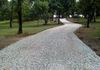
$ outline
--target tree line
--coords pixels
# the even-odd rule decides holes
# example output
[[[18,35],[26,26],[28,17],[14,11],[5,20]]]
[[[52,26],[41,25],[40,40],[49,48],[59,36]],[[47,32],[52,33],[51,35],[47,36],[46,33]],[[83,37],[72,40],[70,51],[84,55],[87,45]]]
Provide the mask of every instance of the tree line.
[[[79,3],[79,7],[78,5],[79,9],[78,11],[80,11],[83,15],[84,13],[84,15],[87,20],[87,25],[88,29],[90,26],[90,22],[93,20],[95,23],[96,21],[96,16],[100,16],[100,0],[80,0]]]
[[[0,0],[0,20],[10,20],[10,21],[9,25],[11,29],[12,27],[12,23],[13,19],[19,18],[18,19],[19,27],[18,32],[19,34],[23,32],[22,27],[22,21],[25,20],[25,21],[38,19],[42,19],[44,20],[44,24],[45,26],[48,22],[49,17],[50,18],[52,19],[54,14],[54,12],[56,12],[58,20],[58,24],[60,24],[60,15],[62,15],[62,17],[65,17],[69,15],[69,14],[73,15],[75,11],[76,12],[83,14],[87,20],[87,27],[89,27],[89,24],[93,19],[95,23],[96,20],[95,19],[97,15],[100,15],[100,0],[81,0],[78,2],[75,1],[77,0],[10,0],[12,1],[4,0]]]

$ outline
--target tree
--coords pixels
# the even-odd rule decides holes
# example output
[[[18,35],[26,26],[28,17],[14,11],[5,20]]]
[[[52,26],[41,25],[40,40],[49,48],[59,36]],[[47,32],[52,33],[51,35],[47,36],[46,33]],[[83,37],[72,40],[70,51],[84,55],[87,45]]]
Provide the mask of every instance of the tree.
[[[34,2],[34,6],[32,7],[32,11],[33,15],[37,17],[37,18],[41,18],[45,21],[44,25],[47,25],[48,21],[48,17],[49,15],[48,11],[49,9],[48,5],[48,1],[45,1],[41,0],[43,1],[39,0],[35,0]]]
[[[77,9],[76,5],[77,6],[76,0],[70,0],[69,3],[68,8],[69,6],[69,11],[68,12],[72,15],[74,15],[74,11],[75,13]]]
[[[8,5],[8,1],[6,0],[0,0],[0,20],[1,20],[9,19],[9,13],[10,13]]]
[[[61,13],[63,10],[63,6],[60,1],[60,0],[55,1],[57,0],[49,0],[49,6],[50,10],[52,13],[53,15],[56,10],[58,12],[56,13],[58,16],[57,15],[58,19],[58,24],[60,24],[60,17]]]
[[[25,21],[30,20],[31,17],[29,16],[32,4],[30,3],[33,3],[28,0],[23,0],[22,7],[22,12],[23,20]]]
[[[71,9],[74,9],[74,6],[75,0],[49,0],[49,5],[50,11],[54,13],[56,11],[57,11],[58,19],[58,25],[60,22],[59,23],[60,16],[61,14],[64,18],[64,16],[69,14],[71,10],[72,12],[73,10]]]
[[[90,26],[90,23],[93,19],[95,23],[96,19],[96,14],[99,10],[100,11],[99,9],[100,5],[100,0],[80,0],[79,4],[81,4],[79,6],[82,13],[83,14],[84,14],[87,20],[87,28],[91,27]]]
[[[18,15],[19,27],[18,34],[21,34],[23,32],[22,27],[22,0],[18,0],[18,13],[17,11]]]
[[[87,28],[91,27],[90,26],[90,21],[92,20],[94,11],[93,4],[93,0],[80,0],[80,5],[81,11],[85,16],[87,19]]]
[[[10,28],[12,28],[12,24],[13,18],[13,12],[14,4],[14,0],[12,0],[10,3],[11,8],[10,11]]]
[[[94,5],[95,3],[95,8],[96,16],[100,16],[100,0],[93,0],[95,1]]]

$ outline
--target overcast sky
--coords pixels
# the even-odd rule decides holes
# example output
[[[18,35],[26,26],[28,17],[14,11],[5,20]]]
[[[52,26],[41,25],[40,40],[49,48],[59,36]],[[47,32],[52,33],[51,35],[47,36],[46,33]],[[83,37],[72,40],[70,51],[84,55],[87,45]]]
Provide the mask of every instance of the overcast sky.
[[[12,0],[7,0],[10,2]]]
[[[77,3],[79,0],[76,0]]]

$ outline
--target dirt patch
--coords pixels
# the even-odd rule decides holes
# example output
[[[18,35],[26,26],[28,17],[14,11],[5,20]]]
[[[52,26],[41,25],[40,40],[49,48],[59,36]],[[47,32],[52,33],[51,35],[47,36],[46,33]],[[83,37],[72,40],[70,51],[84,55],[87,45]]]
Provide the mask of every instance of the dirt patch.
[[[98,38],[94,38],[89,35],[89,32],[93,30],[93,28],[89,28],[84,27],[80,28],[80,29],[76,31],[77,36],[87,45],[93,50],[97,53],[96,54],[100,56],[100,39]]]
[[[10,35],[6,36],[0,36],[0,50],[12,44],[12,43],[16,43],[15,42],[20,40],[25,37],[32,35],[34,34],[22,33],[24,34],[18,34],[14,35],[10,36],[12,35],[8,36]]]
[[[14,43],[19,40],[23,38],[24,37],[26,36],[18,35],[16,36],[0,36],[0,50],[4,48],[13,43]]]

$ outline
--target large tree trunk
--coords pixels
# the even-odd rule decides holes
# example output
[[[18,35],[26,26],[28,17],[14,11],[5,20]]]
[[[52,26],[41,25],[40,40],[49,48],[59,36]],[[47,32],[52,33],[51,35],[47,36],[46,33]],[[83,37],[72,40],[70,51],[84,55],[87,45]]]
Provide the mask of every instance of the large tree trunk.
[[[10,26],[9,24],[10,28],[12,28],[12,24],[13,18],[13,0],[12,0],[11,5],[10,17]]]
[[[9,24],[10,28],[12,28],[12,24],[13,16],[11,13],[10,20],[10,26]]]
[[[18,34],[21,34],[23,32],[22,29],[22,0],[18,0],[18,15],[19,27]]]

